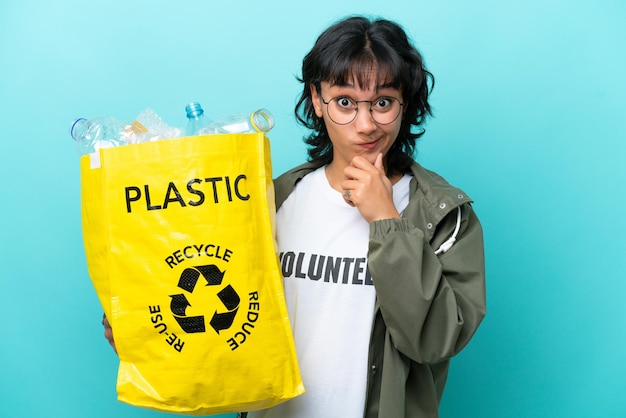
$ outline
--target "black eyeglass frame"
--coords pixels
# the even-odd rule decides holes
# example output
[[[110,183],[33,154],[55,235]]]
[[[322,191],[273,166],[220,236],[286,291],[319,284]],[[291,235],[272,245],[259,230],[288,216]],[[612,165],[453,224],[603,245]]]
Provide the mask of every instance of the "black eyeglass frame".
[[[337,96],[325,101],[320,91],[319,95],[323,104],[325,104],[328,108],[328,106],[332,101],[343,98],[347,98],[355,103],[356,107],[353,118],[349,122],[341,123],[338,122],[333,119],[329,111],[328,113],[329,117],[335,124],[340,125],[347,125],[353,122],[356,118],[358,114],[359,108],[359,103],[366,102],[370,104],[369,111],[373,121],[380,125],[388,125],[396,121],[398,117],[402,112],[402,110],[404,103],[397,98],[389,96],[382,96],[377,98],[373,100],[360,100],[356,101],[352,99],[347,96]],[[382,98],[398,101],[400,107],[396,116],[390,122],[384,123],[378,122],[374,116],[372,108],[373,103]]]

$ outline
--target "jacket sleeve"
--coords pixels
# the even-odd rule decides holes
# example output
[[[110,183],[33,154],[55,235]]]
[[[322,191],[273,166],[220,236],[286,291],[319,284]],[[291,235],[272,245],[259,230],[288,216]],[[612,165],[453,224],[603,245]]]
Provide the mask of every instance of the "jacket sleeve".
[[[455,355],[469,342],[486,313],[485,277],[484,254],[482,228],[470,204],[462,206],[462,222],[456,242],[446,253],[438,256],[427,240],[423,231],[406,219],[390,219],[373,222],[370,226],[369,265],[383,319],[396,349],[414,361],[425,364],[437,363]],[[448,214],[438,226],[432,242],[441,242],[450,236],[456,224],[456,210]]]

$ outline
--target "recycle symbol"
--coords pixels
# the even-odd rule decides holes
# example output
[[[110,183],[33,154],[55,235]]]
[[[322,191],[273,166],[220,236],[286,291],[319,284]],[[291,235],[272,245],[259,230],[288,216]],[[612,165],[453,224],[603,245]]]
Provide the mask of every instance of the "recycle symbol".
[[[187,268],[181,273],[178,284],[178,288],[182,289],[190,294],[194,292],[198,281],[202,276],[206,281],[206,286],[221,286],[225,272],[220,271],[216,265],[204,265]],[[229,284],[216,293],[219,299],[225,307],[225,311],[221,312],[215,311],[209,323],[212,328],[219,334],[221,330],[230,328],[234,320],[238,310],[240,302],[240,297],[231,285]],[[186,311],[191,305],[187,298],[185,293],[181,293],[171,295],[171,310],[175,319],[183,330],[188,333],[198,333],[206,331],[205,320],[205,316],[187,316]]]

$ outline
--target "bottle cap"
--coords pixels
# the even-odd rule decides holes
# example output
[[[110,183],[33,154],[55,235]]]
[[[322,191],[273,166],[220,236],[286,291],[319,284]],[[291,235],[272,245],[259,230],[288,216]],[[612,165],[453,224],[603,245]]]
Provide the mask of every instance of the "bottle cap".
[[[186,114],[187,118],[196,118],[201,116],[205,113],[204,112],[199,102],[193,102],[189,103],[186,107]]]

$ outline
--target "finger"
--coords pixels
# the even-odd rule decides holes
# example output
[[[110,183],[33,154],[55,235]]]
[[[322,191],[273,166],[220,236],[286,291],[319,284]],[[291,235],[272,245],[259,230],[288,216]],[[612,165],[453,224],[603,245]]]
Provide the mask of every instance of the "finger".
[[[104,336],[107,340],[111,347],[114,349],[115,353],[117,353],[117,351],[115,341],[113,335],[113,331],[111,326],[106,315],[103,315],[102,322],[103,327],[104,325]]]
[[[343,192],[342,196],[347,202],[351,202],[352,194],[352,189],[346,188],[344,188],[344,192]]]
[[[117,351],[114,336],[113,338],[113,333],[111,328],[106,328],[104,334],[104,335],[107,340],[109,344],[114,350],[117,354]]]
[[[373,164],[367,159],[362,156],[358,155],[351,160],[351,164],[347,167],[354,167],[365,170],[373,168]]]
[[[381,153],[379,153],[376,158],[375,163],[374,161],[374,166],[379,172],[384,173],[385,173],[385,171],[383,161],[383,154]]]
[[[355,203],[351,200],[351,195],[350,190],[346,190],[343,194],[344,201],[349,205],[353,207],[355,207]]]
[[[363,179],[372,174],[378,174],[379,172],[377,168],[369,162],[365,160],[365,162],[360,161],[356,161],[351,165],[344,167],[344,175],[345,181],[355,180],[356,181]]]

